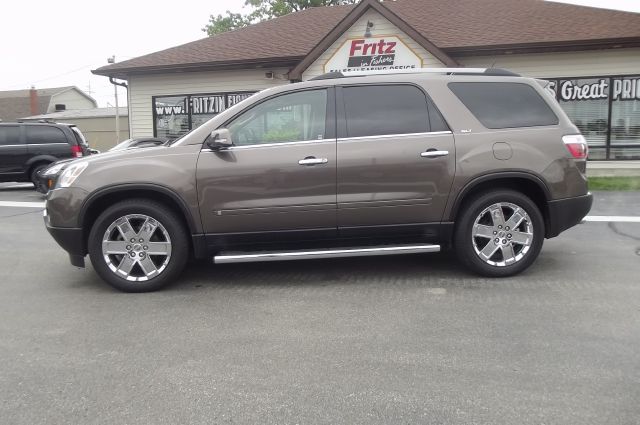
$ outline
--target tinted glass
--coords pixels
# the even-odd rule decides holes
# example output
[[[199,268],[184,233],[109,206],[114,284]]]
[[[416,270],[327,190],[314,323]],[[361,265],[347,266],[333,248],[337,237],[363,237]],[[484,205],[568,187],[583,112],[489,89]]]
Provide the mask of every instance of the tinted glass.
[[[529,85],[520,83],[484,82],[463,82],[459,83],[449,83],[448,86],[477,119],[486,127],[492,129],[539,126],[554,125],[558,124],[558,118],[538,93]]]
[[[430,131],[434,132],[439,131],[449,131],[450,129],[447,124],[443,117],[431,99],[428,98],[427,101],[428,105],[430,126]]]
[[[239,145],[248,145],[272,143],[317,140],[325,138],[327,102],[327,90],[314,90],[283,95],[266,101],[254,107],[237,117],[227,126],[231,133],[234,144]]]
[[[360,86],[343,88],[343,92],[347,122],[347,137],[357,137],[396,134],[421,133],[429,131],[429,117],[426,98],[425,94],[418,88],[406,85],[386,85],[382,86]]]
[[[0,126],[0,146],[5,145],[13,145],[20,144],[19,131],[19,126]]]
[[[26,137],[27,143],[32,144],[64,143],[68,143],[66,137],[62,130],[58,128],[49,126],[26,126]]]

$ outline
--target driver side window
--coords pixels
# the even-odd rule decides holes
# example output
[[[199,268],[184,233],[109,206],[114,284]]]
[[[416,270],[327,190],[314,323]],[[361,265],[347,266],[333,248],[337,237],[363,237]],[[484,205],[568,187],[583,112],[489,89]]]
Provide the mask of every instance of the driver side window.
[[[270,99],[250,109],[234,119],[227,127],[230,131],[233,143],[238,146],[316,140],[325,138],[326,115],[327,105],[327,89],[291,93]]]

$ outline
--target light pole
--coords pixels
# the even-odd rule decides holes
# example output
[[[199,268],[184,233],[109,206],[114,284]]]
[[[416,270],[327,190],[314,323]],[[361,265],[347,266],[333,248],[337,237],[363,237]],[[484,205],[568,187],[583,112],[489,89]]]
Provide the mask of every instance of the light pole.
[[[116,144],[120,143],[119,142],[120,129],[119,122],[119,114],[118,95],[118,91],[117,87],[119,87],[115,84],[114,83],[115,104],[116,112],[115,110],[115,115],[116,137]],[[115,55],[114,55],[106,60],[110,64],[114,64],[115,62]]]

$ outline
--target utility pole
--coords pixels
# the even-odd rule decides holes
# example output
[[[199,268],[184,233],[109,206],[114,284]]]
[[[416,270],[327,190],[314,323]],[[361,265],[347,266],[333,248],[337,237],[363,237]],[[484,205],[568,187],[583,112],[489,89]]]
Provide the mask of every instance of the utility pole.
[[[120,131],[119,120],[119,116],[118,93],[118,87],[115,83],[114,85],[115,105],[116,112],[115,110],[115,116],[116,138],[116,144],[120,143],[119,142]],[[107,59],[107,63],[111,64],[115,63],[115,55]]]

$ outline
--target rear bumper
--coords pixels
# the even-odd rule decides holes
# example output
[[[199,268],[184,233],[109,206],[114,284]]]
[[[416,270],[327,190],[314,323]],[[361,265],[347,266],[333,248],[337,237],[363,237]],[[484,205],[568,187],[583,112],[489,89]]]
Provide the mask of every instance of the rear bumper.
[[[580,223],[590,210],[593,202],[592,193],[588,193],[582,196],[550,201],[548,203],[548,219],[546,233],[546,238],[552,238],[559,235],[562,232]]]
[[[84,258],[86,254],[86,248],[84,243],[83,232],[82,228],[63,228],[51,226],[46,215],[44,217],[45,225],[47,230],[58,244],[69,254],[71,265],[78,267],[85,267]]]

